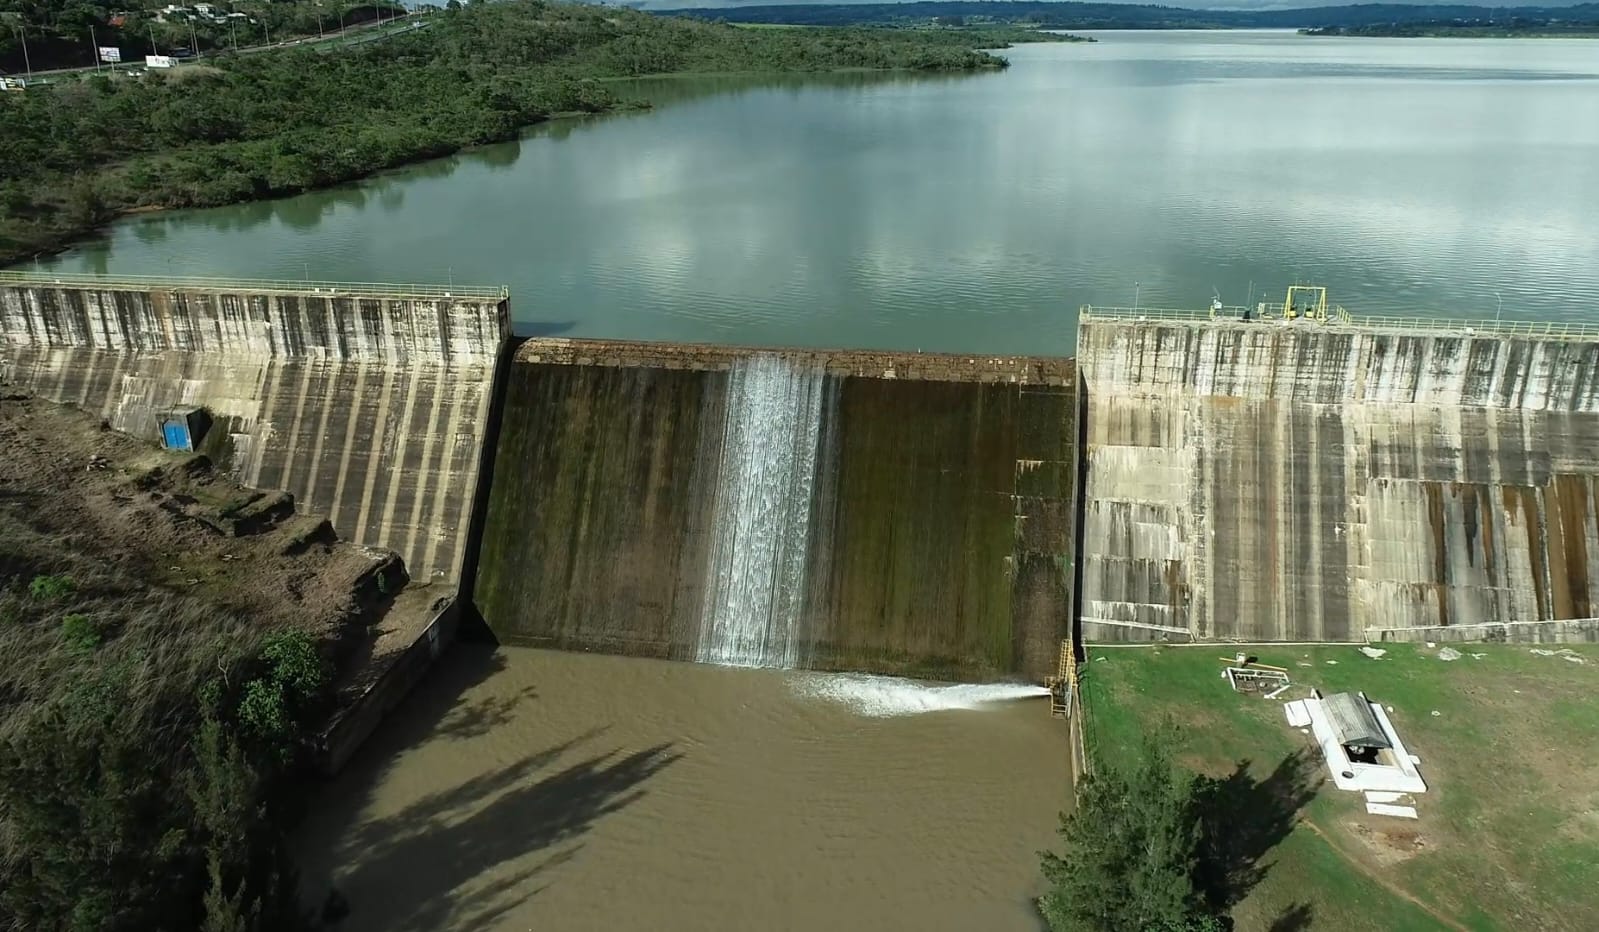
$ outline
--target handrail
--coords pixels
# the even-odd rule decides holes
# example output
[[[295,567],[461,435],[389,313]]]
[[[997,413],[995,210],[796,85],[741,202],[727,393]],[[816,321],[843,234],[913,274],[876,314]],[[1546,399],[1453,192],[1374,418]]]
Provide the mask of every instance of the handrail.
[[[1373,315],[1334,315],[1330,312],[1327,321],[1286,320],[1270,315],[1250,321],[1248,325],[1275,324],[1292,326],[1346,329],[1449,333],[1459,335],[1518,336],[1577,341],[1599,340],[1599,325],[1576,322],[1454,319],[1439,317],[1408,317]],[[1136,308],[1085,305],[1080,310],[1080,320],[1169,320],[1207,322],[1245,324],[1242,318],[1245,308],[1232,306],[1222,308],[1213,315],[1210,309]],[[1268,305],[1269,310],[1280,309],[1280,305]]]
[[[309,280],[259,280],[212,277],[133,275],[104,276],[82,273],[64,273],[24,270],[0,270],[0,284],[7,284],[115,289],[161,290],[232,291],[306,294],[329,293],[336,295],[408,298],[476,298],[504,300],[510,296],[508,286],[500,286],[333,282]]]

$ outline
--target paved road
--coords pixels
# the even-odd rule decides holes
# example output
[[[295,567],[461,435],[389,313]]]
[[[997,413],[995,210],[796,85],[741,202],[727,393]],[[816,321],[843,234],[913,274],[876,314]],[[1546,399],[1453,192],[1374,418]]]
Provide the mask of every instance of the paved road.
[[[349,48],[387,39],[397,35],[406,34],[430,25],[430,20],[421,18],[416,14],[407,14],[402,25],[396,25],[396,20],[389,20],[379,24],[375,21],[352,25],[341,30],[314,37],[299,37],[289,40],[234,49],[229,48],[212,50],[197,57],[179,60],[179,66],[233,54],[252,54],[293,47],[314,47],[324,50]],[[70,68],[33,71],[29,85],[49,85],[59,78],[85,75],[103,71],[122,71],[129,74],[148,70],[140,56],[120,63]],[[24,74],[10,73],[7,77],[26,78]]]

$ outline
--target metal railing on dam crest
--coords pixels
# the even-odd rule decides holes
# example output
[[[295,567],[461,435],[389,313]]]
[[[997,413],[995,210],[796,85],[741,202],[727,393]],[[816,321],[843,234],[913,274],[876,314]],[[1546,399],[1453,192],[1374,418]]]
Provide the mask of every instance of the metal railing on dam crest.
[[[335,282],[306,279],[242,279],[217,277],[134,275],[103,276],[84,273],[63,273],[27,270],[0,270],[0,285],[49,285],[107,291],[166,291],[231,292],[247,294],[298,294],[403,299],[463,298],[505,300],[509,298],[509,287],[439,284],[354,282]]]
[[[1282,317],[1280,304],[1267,304],[1263,316],[1259,307],[1227,306],[1216,309],[1142,307],[1082,306],[1079,312],[1079,321],[1167,321],[1197,323],[1271,325],[1307,328],[1318,327],[1341,331],[1372,331],[1459,336],[1514,337],[1569,341],[1599,341],[1599,325],[1579,322],[1488,319],[1458,319],[1443,315],[1395,316],[1354,314],[1342,310],[1325,321]]]

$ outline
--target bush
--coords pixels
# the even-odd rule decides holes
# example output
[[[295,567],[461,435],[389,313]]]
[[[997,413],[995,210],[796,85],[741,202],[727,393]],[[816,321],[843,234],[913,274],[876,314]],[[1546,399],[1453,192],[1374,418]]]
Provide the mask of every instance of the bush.
[[[266,672],[246,683],[238,707],[238,717],[247,732],[259,741],[269,752],[284,760],[293,754],[292,742],[298,731],[296,723],[313,704],[326,679],[324,665],[314,642],[305,632],[293,631],[277,635],[268,640],[260,655],[267,666]]]
[[[100,645],[102,638],[101,633],[93,620],[84,614],[69,614],[63,618],[61,626],[61,637],[68,649],[76,653],[86,653],[91,652]]]
[[[33,578],[30,585],[30,594],[35,600],[50,602],[57,601],[71,594],[76,588],[72,578],[64,575],[60,576],[40,575]]]

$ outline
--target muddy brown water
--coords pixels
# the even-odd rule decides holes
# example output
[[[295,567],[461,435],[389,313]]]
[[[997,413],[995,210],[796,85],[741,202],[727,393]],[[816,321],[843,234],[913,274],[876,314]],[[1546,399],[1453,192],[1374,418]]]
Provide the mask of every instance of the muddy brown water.
[[[1066,732],[1040,698],[994,699],[1016,687],[931,688],[905,681],[737,668],[463,644],[455,648],[318,799],[297,840],[305,893],[318,901],[332,885],[349,901],[345,932],[493,929],[586,930],[1037,930],[1038,851],[1052,844],[1057,812],[1069,798]]]

